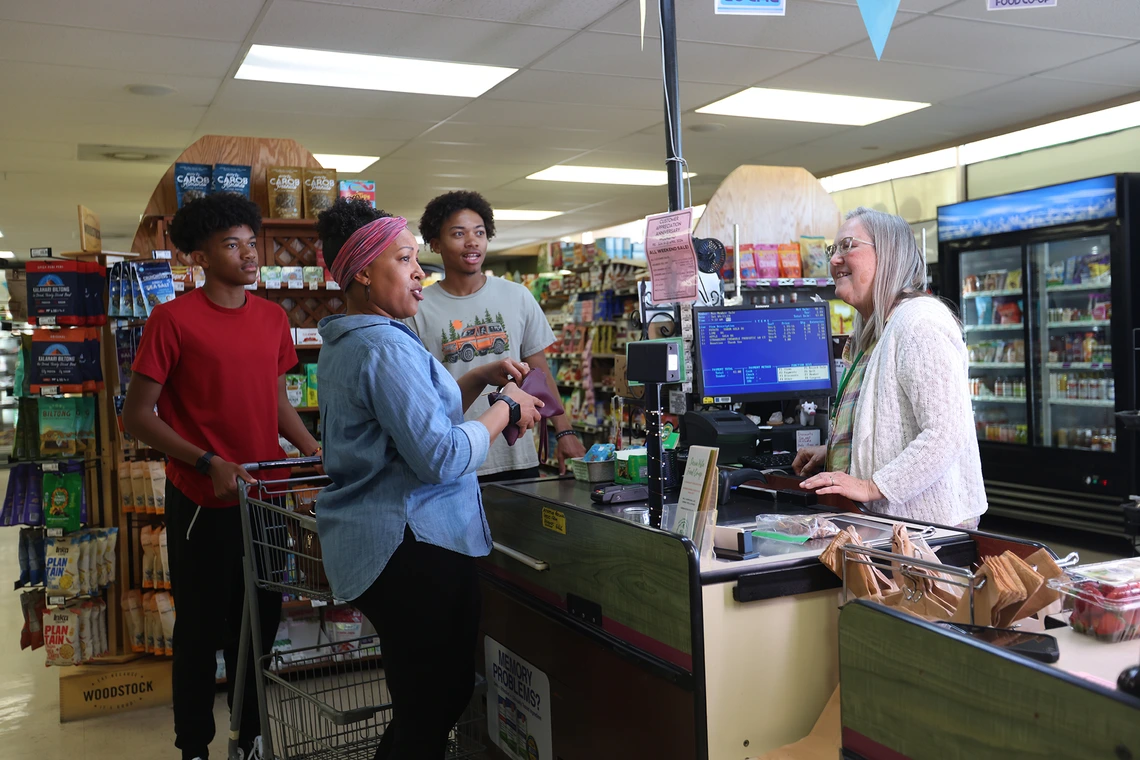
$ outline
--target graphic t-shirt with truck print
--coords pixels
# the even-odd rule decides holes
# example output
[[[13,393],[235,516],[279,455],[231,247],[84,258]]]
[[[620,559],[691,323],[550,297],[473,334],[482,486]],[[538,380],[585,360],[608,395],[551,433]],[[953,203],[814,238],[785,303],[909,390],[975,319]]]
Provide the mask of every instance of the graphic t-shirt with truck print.
[[[555,336],[536,299],[524,286],[495,277],[488,277],[486,284],[472,295],[460,297],[453,296],[437,285],[425,288],[417,315],[404,321],[420,338],[429,352],[443,363],[444,367],[457,379],[476,367],[510,358],[519,361],[543,350],[554,342]],[[500,436],[493,441],[485,462],[478,470],[478,475],[489,475],[512,470],[532,468],[539,464],[532,430],[527,432],[512,447]],[[465,413],[466,420],[475,420],[487,410],[487,400],[481,396]],[[497,389],[488,386],[484,394]]]

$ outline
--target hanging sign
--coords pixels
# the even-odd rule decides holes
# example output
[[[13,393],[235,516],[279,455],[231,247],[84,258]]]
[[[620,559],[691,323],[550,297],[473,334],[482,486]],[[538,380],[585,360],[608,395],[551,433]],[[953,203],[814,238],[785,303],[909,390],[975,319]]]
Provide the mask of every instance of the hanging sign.
[[[715,0],[715,14],[744,15],[761,15],[784,16],[786,8],[786,0]]]
[[[647,217],[646,252],[650,271],[651,303],[693,302],[698,296],[698,270],[695,250],[692,243],[692,208]]]
[[[488,636],[484,639],[486,677],[488,685],[487,704],[487,726],[490,739],[512,760],[553,760],[550,689],[548,676]]]
[[[880,60],[900,4],[900,0],[857,0],[859,8],[875,52],[876,56]]]
[[[81,246],[81,251],[85,253],[102,253],[101,228],[99,217],[89,209],[82,205],[78,205],[79,235]]]
[[[1057,7],[1058,0],[987,0],[987,10],[989,11],[1046,7]]]

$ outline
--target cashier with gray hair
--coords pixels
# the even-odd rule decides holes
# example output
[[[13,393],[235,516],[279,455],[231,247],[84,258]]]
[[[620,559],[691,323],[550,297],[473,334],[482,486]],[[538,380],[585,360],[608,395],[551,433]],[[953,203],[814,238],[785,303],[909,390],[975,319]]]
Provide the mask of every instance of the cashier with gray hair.
[[[908,222],[897,216],[861,207],[849,213],[828,253],[837,297],[856,308],[855,327],[842,356],[847,364],[832,407],[828,445],[801,449],[792,466],[797,474],[810,475],[800,486],[821,494],[838,494],[866,505],[871,512],[932,523],[974,529],[987,506],[968,384],[968,359],[960,323],[943,303],[925,292],[925,263]]]

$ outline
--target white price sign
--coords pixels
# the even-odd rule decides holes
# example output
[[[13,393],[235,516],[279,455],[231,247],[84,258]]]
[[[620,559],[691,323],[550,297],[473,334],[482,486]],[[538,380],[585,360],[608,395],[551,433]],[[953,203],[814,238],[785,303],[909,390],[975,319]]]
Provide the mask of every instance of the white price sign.
[[[304,289],[304,281],[290,280],[288,283],[288,289]]]

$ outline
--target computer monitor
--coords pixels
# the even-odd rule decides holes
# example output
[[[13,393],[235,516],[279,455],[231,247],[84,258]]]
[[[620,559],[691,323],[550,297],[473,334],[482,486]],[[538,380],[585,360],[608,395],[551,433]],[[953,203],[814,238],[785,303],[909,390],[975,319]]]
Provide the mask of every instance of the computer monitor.
[[[753,401],[834,396],[835,387],[829,304],[824,301],[762,306],[714,307],[694,309],[695,332],[694,347],[694,391],[706,405]]]

